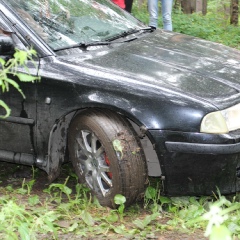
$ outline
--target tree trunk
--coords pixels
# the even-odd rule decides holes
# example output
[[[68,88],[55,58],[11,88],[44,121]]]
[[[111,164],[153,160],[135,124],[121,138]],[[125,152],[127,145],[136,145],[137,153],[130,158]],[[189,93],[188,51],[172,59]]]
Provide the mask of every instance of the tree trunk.
[[[195,0],[181,0],[181,4],[182,12],[186,14],[190,14],[194,12],[195,8]]]
[[[205,15],[207,14],[207,0],[203,0],[202,5],[202,14]]]
[[[206,15],[207,11],[207,0],[194,0],[194,2],[192,4],[193,8],[194,6],[194,11],[197,12],[202,12],[203,15]]]
[[[195,12],[202,12],[203,6],[203,0],[195,0]]]
[[[231,8],[230,6],[231,13],[230,24],[237,26],[238,26],[238,0],[231,0]]]
[[[181,8],[182,12],[186,14],[190,14],[194,12],[202,12],[203,15],[206,15],[207,11],[207,0],[175,0],[174,8],[177,9],[180,1],[181,5]]]

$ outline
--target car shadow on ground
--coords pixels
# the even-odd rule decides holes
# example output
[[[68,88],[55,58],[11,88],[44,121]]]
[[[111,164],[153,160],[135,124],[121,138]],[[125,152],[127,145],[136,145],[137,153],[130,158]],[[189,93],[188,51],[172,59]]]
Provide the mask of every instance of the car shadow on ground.
[[[15,189],[22,187],[23,182],[26,181],[26,182],[34,179],[34,183],[31,192],[33,194],[41,194],[44,189],[48,188],[48,187],[51,183],[49,182],[47,173],[41,169],[35,168],[31,166],[19,165],[11,163],[5,162],[0,162],[0,187],[4,187],[11,186]],[[65,164],[62,168],[60,175],[54,182],[63,183],[64,183],[65,179],[70,175],[73,175],[73,172],[71,164]],[[72,186],[69,187],[73,187],[73,180],[68,183],[72,185]]]

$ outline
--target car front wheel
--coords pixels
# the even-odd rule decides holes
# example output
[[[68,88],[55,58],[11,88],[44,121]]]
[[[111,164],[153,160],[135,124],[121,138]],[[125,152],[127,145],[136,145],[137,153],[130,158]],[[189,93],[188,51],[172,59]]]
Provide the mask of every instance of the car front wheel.
[[[85,183],[91,190],[92,194],[97,197],[101,205],[105,206],[114,207],[114,195],[119,194],[126,196],[126,205],[129,205],[138,199],[144,192],[147,179],[147,169],[145,156],[140,142],[136,133],[128,121],[123,117],[107,110],[88,110],[81,113],[74,118],[70,126],[68,134],[68,142],[69,154],[80,183]]]

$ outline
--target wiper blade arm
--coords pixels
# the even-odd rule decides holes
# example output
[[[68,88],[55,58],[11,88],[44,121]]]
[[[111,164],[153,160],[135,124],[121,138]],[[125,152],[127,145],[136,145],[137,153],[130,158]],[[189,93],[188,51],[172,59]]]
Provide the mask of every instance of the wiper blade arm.
[[[105,41],[99,41],[98,43],[98,41],[82,45],[81,47],[85,47],[86,48],[92,46],[96,46],[109,45],[121,43],[133,41],[134,40],[138,38],[136,37],[132,37],[134,38],[127,39],[123,41],[113,41],[115,42],[107,40]]]
[[[108,45],[112,43],[107,41],[102,42],[98,41],[100,42],[83,43],[79,43],[75,44],[65,47],[55,49],[54,51],[58,51],[70,49],[75,48],[82,48],[86,49],[88,47],[93,46],[97,46]]]
[[[112,37],[107,39],[107,41],[113,41],[117,39],[122,38],[135,33],[140,33],[148,31],[151,32],[153,31],[151,27],[147,27],[145,28],[135,29],[131,29],[127,31],[125,31]]]
[[[131,29],[127,31],[125,31],[117,35],[105,40],[106,41],[98,41],[87,43],[82,42],[80,43],[74,44],[69,46],[56,49],[53,51],[58,51],[65,50],[73,48],[81,48],[86,49],[87,47],[94,46],[100,46],[114,44],[120,43],[133,41],[134,40],[138,38],[136,37],[134,37],[130,39],[127,39],[123,41],[117,42],[113,42],[114,40],[136,33],[151,32],[154,30],[150,27],[146,27],[146,28],[135,29]]]
[[[88,47],[95,46],[101,46],[115,44],[127,42],[133,41],[134,40],[138,38],[136,37],[122,41],[116,41],[114,42],[106,40],[108,41],[101,41],[97,42],[99,41],[88,43],[81,43],[72,45],[65,47],[59,48],[54,50],[55,52],[58,51],[70,49],[75,48],[80,48],[87,49]]]

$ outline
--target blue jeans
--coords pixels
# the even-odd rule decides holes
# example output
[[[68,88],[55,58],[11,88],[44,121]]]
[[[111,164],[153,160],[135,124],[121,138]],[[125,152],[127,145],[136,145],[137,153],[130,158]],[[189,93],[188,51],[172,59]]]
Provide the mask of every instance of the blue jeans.
[[[162,10],[163,28],[163,29],[167,30],[172,31],[172,19],[171,17],[173,0],[161,0]],[[148,9],[150,17],[149,22],[149,26],[156,27],[157,29],[158,23],[158,0],[148,0]]]

